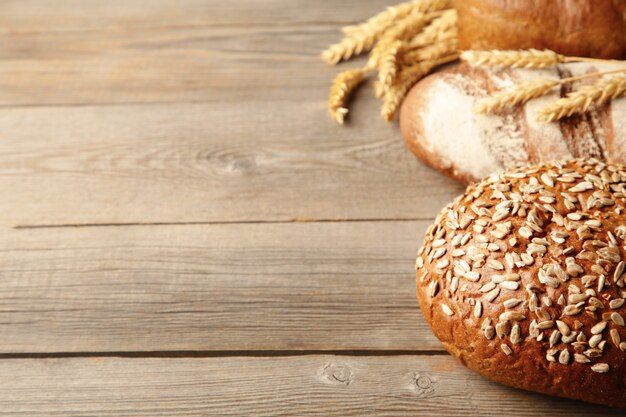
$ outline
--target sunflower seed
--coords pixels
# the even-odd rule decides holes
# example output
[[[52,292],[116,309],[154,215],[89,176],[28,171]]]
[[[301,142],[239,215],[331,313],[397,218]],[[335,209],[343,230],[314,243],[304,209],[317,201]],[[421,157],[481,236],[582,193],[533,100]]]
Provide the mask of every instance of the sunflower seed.
[[[611,329],[610,332],[611,337],[614,344],[615,344],[618,348],[621,342],[621,337],[617,329]]]
[[[511,309],[515,307],[521,303],[521,300],[513,298],[509,299],[507,299],[507,300],[503,302],[503,304],[507,309]]]
[[[574,304],[578,303],[582,301],[585,301],[590,297],[586,294],[572,294],[568,296],[568,303],[570,304]]]
[[[533,232],[531,229],[525,226],[522,226],[518,231],[519,235],[524,238],[528,239],[532,236]]]
[[[450,289],[453,293],[457,291],[459,283],[459,278],[456,276],[454,276],[451,281],[450,288]]]
[[[591,182],[587,181],[583,181],[568,189],[570,190],[567,191],[574,192],[582,192],[593,189],[593,185]]]
[[[545,320],[547,321],[542,321],[537,324],[537,327],[542,330],[549,329],[553,327],[554,326],[554,322],[551,320]]]
[[[518,344],[521,340],[521,330],[520,325],[516,324],[512,327],[511,332],[510,339],[511,343],[516,344]]]
[[[613,312],[610,316],[612,321],[617,325],[622,327],[626,325],[626,324],[623,317],[618,313],[617,312]]]
[[[512,350],[511,349],[508,345],[504,344],[500,344],[502,345],[500,346],[502,350],[507,356],[512,354]]]
[[[554,330],[551,334],[549,339],[549,343],[550,347],[552,347],[558,343],[561,336],[561,334],[558,330]]]
[[[609,302],[609,305],[611,309],[617,309],[621,308],[624,304],[625,303],[625,299],[621,298],[617,299],[614,299]]]
[[[602,321],[598,323],[591,328],[591,333],[595,335],[602,333],[606,328],[607,327],[607,323],[606,321]]]
[[[548,186],[551,187],[555,186],[554,185],[554,181],[553,180],[548,174],[544,173],[540,175],[540,177],[543,183]]]
[[[477,300],[473,311],[474,315],[476,318],[480,318],[482,314],[482,304],[480,300]]]
[[[441,260],[437,262],[435,266],[437,270],[442,270],[448,267],[450,262],[449,261],[448,259],[441,259]]]
[[[620,262],[621,258],[619,253],[619,249],[615,247],[606,247],[598,250],[598,254],[603,258],[608,260],[611,262],[617,263]]]
[[[567,305],[564,309],[563,311],[565,315],[576,315],[580,313],[581,311],[582,310],[574,305]]]
[[[500,313],[499,319],[502,321],[521,321],[526,319],[526,317],[522,314],[518,312],[514,312],[508,311],[501,314]]]
[[[590,338],[589,339],[589,346],[595,349],[602,340],[602,335],[598,334],[596,335],[595,335]]]
[[[433,241],[431,245],[434,248],[438,248],[442,246],[446,243],[446,240],[444,239],[438,239],[434,241]]]
[[[512,290],[516,290],[519,289],[519,283],[514,281],[505,281],[501,283],[500,282],[500,286],[506,289]]]
[[[602,351],[599,349],[592,348],[585,351],[584,352],[585,356],[589,357],[590,358],[594,358],[602,356]]]
[[[557,327],[561,333],[565,336],[567,336],[569,335],[571,331],[568,325],[564,322],[560,320],[556,320]]]
[[[480,292],[485,293],[486,293],[496,288],[496,283],[492,282],[489,282],[481,287],[479,290]]]
[[[497,298],[500,293],[500,288],[496,288],[490,291],[486,294],[486,299],[488,302],[492,302]]]
[[[480,273],[476,271],[469,271],[464,274],[464,277],[469,280],[473,282],[474,282],[478,281],[480,277]]]
[[[559,363],[565,365],[569,364],[570,358],[570,354],[568,350],[566,349],[562,351],[561,352],[559,356]]]
[[[444,313],[445,314],[449,316],[453,316],[454,314],[453,310],[446,304],[442,303],[441,306],[442,309]]]
[[[433,259],[437,259],[442,257],[447,251],[447,249],[445,247],[441,247],[435,251],[433,255]]]
[[[487,261],[487,266],[492,269],[499,270],[504,270],[504,266],[500,261],[493,259],[491,259]]]
[[[604,363],[598,363],[592,366],[591,367],[592,371],[599,373],[604,373],[608,372],[610,368],[608,364]]]

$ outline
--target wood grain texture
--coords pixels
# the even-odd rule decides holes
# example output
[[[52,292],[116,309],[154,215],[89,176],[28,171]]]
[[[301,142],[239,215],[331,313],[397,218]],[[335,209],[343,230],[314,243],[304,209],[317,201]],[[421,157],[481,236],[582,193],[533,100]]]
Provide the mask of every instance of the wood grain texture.
[[[403,146],[397,125],[384,123],[378,116],[379,105],[368,88],[361,91],[354,105],[352,126],[340,129],[329,119],[326,103],[329,84],[339,69],[326,66],[317,56],[322,48],[339,37],[340,24],[364,18],[387,6],[383,1],[310,2],[285,0],[266,2],[239,0],[234,4],[207,0],[112,2],[61,0],[52,7],[39,2],[10,2],[1,6],[0,23],[0,130],[6,140],[0,141],[0,194],[12,197],[0,201],[0,225],[115,223],[152,223],[314,219],[368,219],[429,218],[463,188],[417,162]]]
[[[131,358],[21,359],[0,361],[0,370],[4,383],[0,385],[0,408],[5,416],[139,416],[338,416],[389,416],[412,415],[441,417],[523,415],[527,416],[584,417],[622,416],[623,411],[542,396],[501,386],[486,380],[466,369],[449,356],[419,356],[365,357],[309,355],[292,357],[265,357],[151,359]]]
[[[15,105],[167,102],[178,101],[224,101],[235,102],[252,97],[271,99],[279,96],[310,99],[326,92],[335,70],[323,64],[318,57],[320,50],[341,36],[339,29],[342,25],[366,18],[387,6],[387,1],[371,1],[313,2],[302,0],[271,1],[239,0],[234,4],[211,0],[157,1],[145,0],[126,2],[116,0],[112,2],[61,0],[52,7],[36,1],[3,3],[0,22],[0,105]]]
[[[341,128],[332,124],[321,99],[317,102],[269,104],[257,101],[228,105],[215,103],[116,107],[72,107],[0,109],[0,129],[8,140],[0,141],[0,194],[8,197],[0,200],[0,223],[7,226],[53,224],[198,222],[316,219],[381,219],[432,218],[440,208],[462,191],[462,187],[421,164],[405,149],[397,128],[362,114],[355,127]],[[370,109],[365,113],[375,114],[377,105],[371,99],[359,104]]]
[[[30,229],[2,233],[0,252],[1,275],[0,294],[0,353],[67,352],[277,350],[353,350],[376,349],[407,350],[440,350],[440,345],[422,319],[415,297],[413,260],[428,222],[329,222],[323,223],[109,227]]]

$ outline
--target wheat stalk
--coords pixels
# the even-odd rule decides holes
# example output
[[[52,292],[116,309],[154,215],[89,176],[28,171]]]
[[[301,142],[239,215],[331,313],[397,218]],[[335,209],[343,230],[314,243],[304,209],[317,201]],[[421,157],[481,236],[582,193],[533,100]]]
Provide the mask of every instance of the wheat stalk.
[[[626,75],[621,75],[600,79],[594,84],[585,86],[576,91],[571,93],[566,97],[558,100],[541,110],[537,115],[538,120],[550,122],[578,113],[586,112],[592,104],[601,105],[606,103],[618,97],[626,94]]]
[[[342,30],[346,36],[339,42],[331,46],[322,52],[321,56],[323,60],[332,65],[336,64],[343,60],[347,60],[368,50],[379,40],[384,33],[398,21],[403,19],[411,15],[419,16],[429,12],[441,10],[449,8],[453,6],[453,0],[414,0],[391,7],[366,21],[362,24],[344,27]]]
[[[329,110],[332,118],[339,124],[343,124],[348,112],[347,103],[351,94],[363,80],[366,73],[366,69],[353,69],[339,73],[334,80],[331,86],[329,101]]]
[[[397,111],[410,88],[422,78],[431,72],[434,68],[457,59],[459,55],[455,53],[435,60],[423,61],[414,65],[403,68],[398,77],[398,81],[384,94],[383,105],[381,111],[381,115],[385,120],[390,121],[395,117]]]
[[[527,50],[516,50],[464,51],[461,55],[461,59],[472,65],[497,65],[514,67],[533,68],[543,68],[555,65],[562,62],[563,56],[553,51],[547,49],[542,51],[535,49],[529,49]]]
[[[560,63],[583,62],[607,63],[612,64],[619,64],[623,63],[622,61],[583,57],[571,57],[562,55],[550,50],[546,49],[542,51],[535,49],[528,49],[526,50],[500,50],[478,51],[474,50],[464,51],[461,55],[461,59],[474,66],[485,65],[494,65],[527,68],[543,68],[556,65]]]
[[[487,98],[482,100],[474,107],[474,111],[481,114],[490,113],[509,106],[513,106],[524,103],[532,99],[545,95],[555,86],[560,84],[560,80],[537,79],[525,82],[512,89],[498,92]]]

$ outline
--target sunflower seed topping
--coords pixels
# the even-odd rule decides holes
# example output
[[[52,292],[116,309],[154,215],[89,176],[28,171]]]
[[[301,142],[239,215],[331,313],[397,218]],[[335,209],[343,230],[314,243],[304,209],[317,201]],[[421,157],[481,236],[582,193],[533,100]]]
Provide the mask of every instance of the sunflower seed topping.
[[[607,326],[607,322],[605,321],[603,321],[598,323],[591,328],[591,333],[595,335],[602,333],[606,328]]]
[[[618,313],[616,312],[612,312],[614,313],[611,313],[610,317],[613,322],[614,323],[619,326],[624,327],[626,324],[623,317]]]
[[[608,364],[604,363],[598,363],[592,366],[591,367],[592,371],[599,373],[604,373],[608,372],[610,368]]]

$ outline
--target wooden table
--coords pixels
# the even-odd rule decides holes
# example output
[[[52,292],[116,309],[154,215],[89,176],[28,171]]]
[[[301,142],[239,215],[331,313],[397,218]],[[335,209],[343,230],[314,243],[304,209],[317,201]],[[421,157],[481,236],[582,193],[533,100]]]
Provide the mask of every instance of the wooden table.
[[[556,416],[621,415],[618,411],[508,389],[479,377],[448,356],[422,320],[414,296],[413,262],[424,230],[440,207],[463,190],[461,186],[419,163],[402,145],[397,125],[381,122],[371,88],[359,91],[350,126],[341,128],[332,123],[325,108],[328,85],[337,70],[320,63],[317,52],[339,37],[339,26],[369,17],[390,3],[382,0],[208,0],[21,0],[0,2],[0,223],[2,228],[0,254],[0,408],[2,416],[400,416],[552,415]]]

